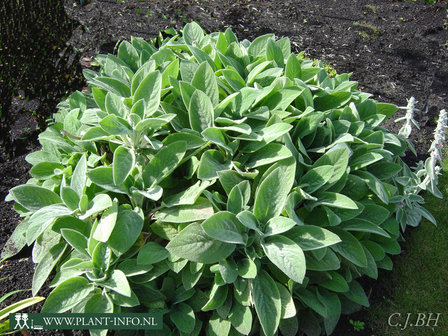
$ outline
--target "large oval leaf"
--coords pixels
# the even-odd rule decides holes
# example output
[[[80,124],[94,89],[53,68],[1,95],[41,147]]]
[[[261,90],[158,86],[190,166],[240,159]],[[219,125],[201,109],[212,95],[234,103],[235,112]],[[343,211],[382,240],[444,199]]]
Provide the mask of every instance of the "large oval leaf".
[[[304,254],[300,246],[290,239],[281,235],[277,235],[275,236],[267,237],[262,243],[262,247],[270,261],[295,282],[302,283],[306,272],[306,263]]]
[[[275,282],[266,271],[262,271],[256,278],[252,280],[252,293],[255,309],[265,335],[268,336],[273,336],[277,330],[280,321],[281,313],[281,300],[279,291]]]
[[[185,228],[165,246],[169,252],[177,256],[193,261],[208,264],[216,263],[230,255],[235,250],[235,245],[221,242],[212,238],[206,234],[200,223],[192,223]]]
[[[245,245],[247,241],[247,237],[245,237],[244,232],[244,227],[239,221],[237,217],[233,214],[229,212],[225,211],[220,211],[209,218],[203,222],[202,226],[207,235],[222,242],[240,244]]]
[[[44,305],[41,311],[47,313],[62,313],[72,308],[88,296],[90,292],[94,289],[94,285],[93,287],[86,278],[82,277],[75,277],[66,280],[57,286],[50,294],[46,300]]]

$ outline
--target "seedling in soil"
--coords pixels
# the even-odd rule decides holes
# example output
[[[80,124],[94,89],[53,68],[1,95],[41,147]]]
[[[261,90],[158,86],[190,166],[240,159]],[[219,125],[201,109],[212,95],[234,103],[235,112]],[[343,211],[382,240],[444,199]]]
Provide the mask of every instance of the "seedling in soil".
[[[355,32],[362,36],[364,38],[376,38],[379,34],[380,31],[379,31],[378,27],[375,26],[370,24],[364,23],[354,22],[353,25],[363,29],[364,30],[356,30]]]
[[[365,324],[364,322],[358,320],[354,320],[350,319],[349,322],[353,327],[354,331],[358,332],[364,330]]]

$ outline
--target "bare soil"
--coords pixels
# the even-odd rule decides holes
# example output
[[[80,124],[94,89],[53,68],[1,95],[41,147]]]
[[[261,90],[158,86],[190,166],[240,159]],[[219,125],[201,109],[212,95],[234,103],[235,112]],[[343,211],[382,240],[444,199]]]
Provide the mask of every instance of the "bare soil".
[[[196,20],[209,32],[222,30],[230,26],[240,39],[253,39],[261,34],[272,33],[279,37],[289,37],[294,52],[305,51],[307,57],[320,59],[335,68],[338,73],[353,72],[352,79],[358,81],[360,89],[373,95],[374,99],[403,106],[411,95],[415,97],[421,112],[415,116],[422,128],[411,137],[419,155],[408,162],[414,162],[426,157],[438,113],[442,108],[448,108],[448,31],[444,25],[447,14],[445,0],[428,6],[424,1],[352,0],[218,0],[197,1],[163,0],[140,1],[136,0],[48,0],[44,2],[30,0],[18,2],[14,0],[2,0],[0,7],[0,94],[1,98],[0,147],[0,250],[20,220],[12,208],[12,204],[3,201],[9,189],[27,181],[30,166],[24,159],[27,153],[38,149],[37,135],[44,126],[44,120],[56,111],[56,104],[63,97],[85,86],[81,71],[97,53],[113,52],[117,41],[135,36],[147,38],[156,37],[158,31],[173,27],[180,29],[184,23]],[[29,257],[31,249],[26,249],[0,269],[0,278],[7,277],[0,284],[0,296],[14,289],[30,288],[34,266]],[[369,326],[368,315],[365,309],[348,318],[366,322],[365,330],[355,333],[347,318],[343,317],[333,335],[375,335]],[[364,280],[364,286],[373,304],[386,295],[383,284],[387,282],[388,272],[380,272],[379,281]],[[38,335],[69,335],[86,333],[49,331]],[[391,121],[386,126],[396,133],[400,126]],[[19,293],[12,300],[22,299],[30,293]],[[50,292],[47,288],[40,294],[45,296]],[[398,112],[396,118],[404,113]]]

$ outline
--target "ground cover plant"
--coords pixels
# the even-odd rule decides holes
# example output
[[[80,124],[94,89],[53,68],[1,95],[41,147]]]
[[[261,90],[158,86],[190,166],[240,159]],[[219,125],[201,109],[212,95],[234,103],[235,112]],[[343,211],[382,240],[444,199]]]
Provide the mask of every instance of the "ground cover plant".
[[[389,255],[401,252],[398,240],[407,225],[418,225],[420,217],[435,220],[422,206],[424,199],[409,192],[418,182],[413,173],[401,159],[409,144],[405,135],[394,135],[379,125],[398,109],[395,105],[375,102],[344,74],[329,77],[322,64],[291,53],[288,37],[278,40],[271,34],[240,42],[230,30],[206,35],[196,23],[185,25],[183,35],[157,39],[151,44],[137,37],[120,44],[117,55],[99,55],[100,72],[84,71],[92,90],[75,93],[62,103],[53,125],[40,135],[41,150],[26,157],[32,165],[30,182],[10,190],[9,199],[15,201],[15,208],[24,218],[4,249],[3,256],[8,258],[26,245],[33,245],[33,260],[38,264],[33,279],[33,294],[37,294],[54,268],[56,273],[51,285],[54,289],[44,304],[43,312],[105,312],[162,310],[165,314],[163,335],[187,334],[230,335],[262,333],[273,336],[279,328],[282,335],[332,333],[341,313],[349,313],[370,303],[357,279],[363,274],[376,279],[378,268],[392,269]],[[434,166],[429,165],[417,178],[429,177],[428,184],[418,185],[436,193]],[[404,215],[413,211],[416,221]]]

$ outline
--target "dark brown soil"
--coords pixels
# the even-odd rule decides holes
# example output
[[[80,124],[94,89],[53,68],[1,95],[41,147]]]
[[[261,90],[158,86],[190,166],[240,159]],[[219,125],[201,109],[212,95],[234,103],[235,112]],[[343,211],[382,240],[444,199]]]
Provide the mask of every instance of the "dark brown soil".
[[[0,7],[0,88],[2,112],[0,130],[0,250],[20,220],[9,204],[3,201],[9,189],[27,181],[29,166],[24,160],[26,154],[37,149],[38,123],[56,111],[55,106],[62,97],[85,85],[81,77],[81,65],[88,66],[87,60],[99,53],[112,52],[117,41],[128,38],[132,35],[148,38],[157,36],[157,31],[173,27],[180,29],[185,22],[196,20],[209,32],[231,27],[240,39],[253,39],[261,34],[274,33],[279,37],[289,36],[294,52],[305,51],[307,57],[321,59],[335,68],[339,72],[353,72],[352,79],[358,81],[361,90],[371,93],[375,99],[404,106],[408,97],[415,96],[421,112],[415,116],[421,126],[421,132],[415,132],[412,138],[418,153],[418,159],[424,159],[432,139],[432,133],[439,110],[448,107],[448,30],[443,28],[446,15],[446,2],[428,5],[424,1],[408,2],[380,0],[218,0],[199,1],[161,0],[144,1],[132,0],[64,0],[32,1],[2,0]],[[0,269],[0,277],[8,277],[0,285],[0,295],[15,289],[31,287],[33,266],[27,249]],[[366,322],[365,330],[355,333],[347,318],[342,318],[334,335],[372,335],[376,332],[369,327],[368,315],[364,309],[349,318]],[[386,294],[380,282],[387,281],[387,272],[381,272],[379,281],[366,280],[364,284],[373,304]],[[400,126],[391,121],[386,126],[397,132]],[[11,299],[25,298],[30,293],[20,293]],[[34,18],[39,18],[41,24],[32,24]],[[52,331],[47,335],[63,335]],[[47,290],[40,295],[49,295]],[[404,112],[398,112],[396,118]]]

